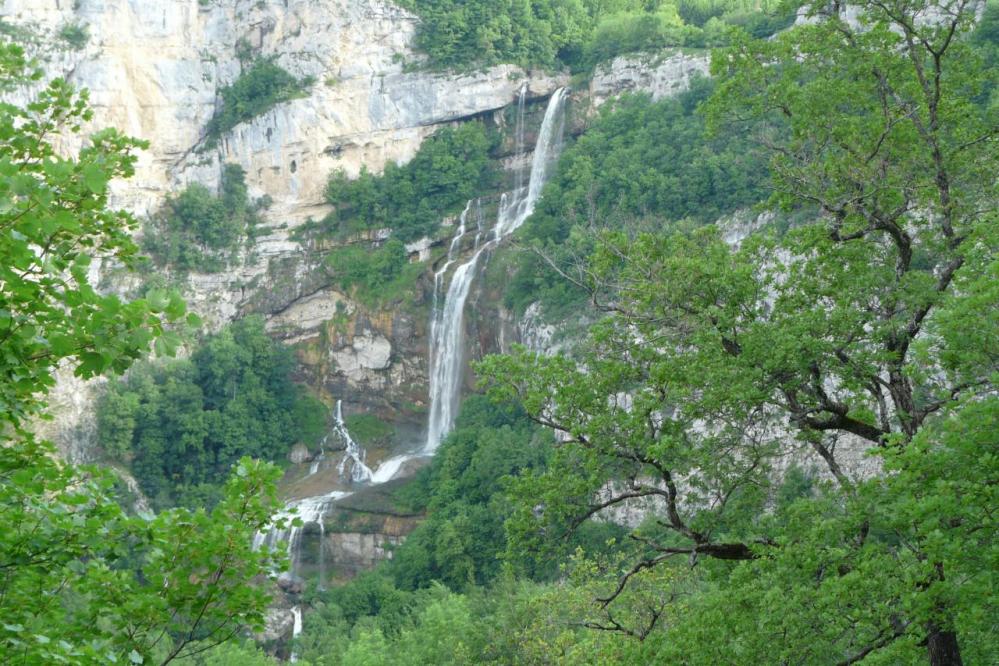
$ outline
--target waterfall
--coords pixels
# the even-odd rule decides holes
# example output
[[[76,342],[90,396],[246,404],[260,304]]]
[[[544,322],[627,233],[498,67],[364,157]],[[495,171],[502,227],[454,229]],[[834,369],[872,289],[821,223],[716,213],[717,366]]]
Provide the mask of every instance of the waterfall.
[[[335,491],[324,495],[296,500],[287,503],[282,511],[275,514],[275,520],[283,520],[287,523],[284,528],[272,527],[266,531],[256,533],[253,540],[254,551],[264,547],[272,549],[285,542],[290,563],[289,573],[295,575],[299,569],[301,539],[305,525],[311,523],[318,524],[322,534],[324,531],[322,520],[332,503],[349,495],[348,492]],[[302,523],[298,526],[290,524],[296,517]],[[322,546],[320,546],[320,556],[322,551]]]
[[[549,101],[533,154],[529,180],[525,186],[523,169],[516,169],[514,189],[501,195],[496,222],[489,234],[480,199],[469,200],[462,212],[444,264],[434,275],[434,293],[430,329],[430,409],[427,438],[422,450],[392,457],[373,471],[365,464],[366,451],[352,439],[343,418],[341,400],[336,402],[333,427],[320,444],[320,453],[309,467],[309,476],[316,474],[326,457],[326,445],[331,435],[336,435],[346,448],[337,468],[342,477],[349,467],[351,482],[377,485],[391,480],[408,461],[434,453],[445,435],[453,426],[458,406],[463,360],[464,307],[482,259],[505,238],[519,228],[531,214],[560,149],[564,127],[564,106],[567,89],[556,90]],[[320,588],[325,577],[323,550],[325,538],[323,518],[334,502],[353,493],[335,491],[324,495],[290,501],[274,518],[288,523],[284,528],[273,527],[254,536],[253,549],[275,548],[284,543],[290,562],[290,574],[294,576],[299,570],[302,535],[306,524],[318,524],[320,532]],[[518,93],[515,139],[517,155],[524,153],[524,124],[527,90],[526,83]],[[448,285],[446,279],[448,271],[458,262],[472,222],[474,216],[475,234],[469,259],[455,268]],[[302,608],[296,605],[291,610],[294,618],[293,639],[302,633]],[[289,524],[296,518],[301,521],[299,527]],[[298,657],[293,651],[289,661],[296,662]]]
[[[303,626],[303,620],[301,606],[296,606],[291,609],[293,616],[293,625],[292,636],[293,640],[299,636],[302,632]],[[298,661],[298,657],[296,653],[292,652],[289,657],[289,662],[294,663]]]
[[[309,470],[307,476],[310,477],[318,473],[321,465],[325,460],[325,446],[329,436],[328,434],[320,441],[320,452],[310,464]]]
[[[568,90],[561,88],[552,95],[547,108],[534,151],[528,184],[523,186],[523,174],[517,173],[515,190],[502,195],[492,238],[482,246],[476,248],[471,258],[456,268],[444,298],[439,298],[444,282],[444,273],[454,261],[449,250],[449,260],[435,276],[434,310],[431,321],[430,352],[430,409],[426,442],[422,454],[432,454],[453,425],[458,407],[463,360],[464,307],[482,255],[491,250],[503,239],[520,227],[531,214],[548,176],[549,170],[560,149],[564,127],[564,102]],[[516,140],[522,143],[526,90],[526,86],[519,92]],[[461,236],[466,232],[464,221],[459,229]]]
[[[345,453],[338,466],[338,473],[343,476],[349,463],[351,481],[355,483],[370,481],[372,477],[372,470],[365,464],[366,451],[353,440],[342,417],[342,400],[337,400],[334,417],[334,431],[345,445]]]

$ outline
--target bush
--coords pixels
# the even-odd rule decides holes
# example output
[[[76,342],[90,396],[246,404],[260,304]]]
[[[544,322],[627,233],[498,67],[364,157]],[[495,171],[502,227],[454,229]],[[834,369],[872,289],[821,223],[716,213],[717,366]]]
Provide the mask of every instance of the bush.
[[[297,441],[315,444],[325,431],[327,408],[290,380],[294,364],[292,352],[266,335],[261,317],[248,317],[205,339],[188,359],[136,366],[127,379],[114,382],[98,405],[98,439],[107,455],[130,466],[145,493],[159,509],[178,504],[194,507],[212,505],[220,495],[221,485],[233,463],[245,455],[280,462]]]
[[[258,59],[242,72],[237,80],[219,91],[223,102],[222,107],[209,122],[207,130],[207,145],[211,146],[219,140],[221,136],[239,124],[264,113],[280,103],[302,96],[304,92],[314,82],[309,78],[297,79],[270,59]]]
[[[73,48],[77,50],[83,49],[89,41],[89,32],[86,25],[74,23],[63,25],[59,33],[59,38],[66,42]]]
[[[326,200],[337,208],[326,221],[327,229],[347,233],[369,229],[392,228],[394,236],[406,242],[433,233],[443,216],[460,211],[467,201],[490,185],[494,176],[489,156],[498,139],[480,122],[469,122],[453,128],[443,128],[422,144],[415,157],[402,167],[390,162],[382,175],[376,176],[363,169],[358,179],[350,180],[342,170],[332,174],[326,189]]]
[[[421,264],[409,264],[404,244],[400,240],[393,238],[384,243],[381,247],[372,249],[366,246],[353,245],[335,250],[327,257],[327,266],[336,282],[346,289],[351,290],[358,299],[370,305],[381,303],[396,299],[414,284],[416,275],[424,269]]]
[[[245,173],[239,165],[227,164],[223,170],[220,195],[216,196],[201,183],[193,183],[177,196],[168,199],[163,210],[149,221],[144,232],[142,246],[160,266],[171,266],[181,271],[217,272],[224,269],[235,257],[240,240],[251,234],[259,219],[258,210],[261,205],[250,203],[245,182]]]

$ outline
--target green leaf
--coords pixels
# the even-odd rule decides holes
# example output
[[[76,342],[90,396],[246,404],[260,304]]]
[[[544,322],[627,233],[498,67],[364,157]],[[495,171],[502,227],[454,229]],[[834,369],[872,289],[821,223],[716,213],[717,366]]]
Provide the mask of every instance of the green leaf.
[[[108,181],[108,173],[98,165],[92,164],[85,164],[82,169],[82,174],[85,185],[93,194],[102,194],[106,188]]]

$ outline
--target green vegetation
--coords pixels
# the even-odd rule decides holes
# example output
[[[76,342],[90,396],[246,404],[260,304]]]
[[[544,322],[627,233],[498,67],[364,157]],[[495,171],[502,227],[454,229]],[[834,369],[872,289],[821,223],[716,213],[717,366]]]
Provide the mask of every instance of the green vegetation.
[[[220,140],[223,135],[239,124],[261,115],[280,103],[303,96],[305,92],[314,82],[310,78],[298,79],[275,63],[272,59],[261,58],[251,62],[232,84],[221,89],[219,93],[222,99],[222,107],[213,117],[208,125],[206,135],[206,146],[211,147]]]
[[[820,2],[811,9],[823,19],[762,41],[743,37],[713,59],[719,84],[707,108],[712,124],[760,135],[767,146],[776,207],[817,206],[825,216],[797,223],[783,233],[756,233],[733,247],[716,227],[605,231],[578,273],[578,286],[604,308],[602,319],[570,355],[540,356],[521,349],[509,357],[492,357],[480,366],[497,400],[519,400],[529,413],[567,435],[545,469],[521,476],[512,490],[519,508],[506,525],[514,550],[543,553],[589,519],[596,505],[624,505],[637,496],[655,498],[657,510],[630,535],[643,547],[628,554],[621,590],[634,582],[626,571],[688,571],[685,591],[662,605],[663,625],[653,626],[637,617],[628,624],[662,663],[994,663],[999,657],[990,611],[999,601],[995,582],[999,553],[995,518],[999,360],[999,227],[995,203],[999,153],[994,148],[999,109],[980,104],[980,96],[999,76],[972,46],[972,10],[948,15],[934,2],[860,2],[855,24],[828,15]],[[788,454],[807,450],[822,476],[813,483],[780,484]]]
[[[724,128],[707,135],[704,116],[696,110],[715,88],[708,79],[695,80],[690,91],[675,98],[653,102],[646,96],[627,96],[604,108],[600,116],[564,154],[535,211],[523,230],[523,237],[532,241],[558,262],[570,255],[591,252],[595,229],[652,228],[684,221],[703,224],[766,199],[769,176],[761,149],[748,133],[735,128]],[[539,299],[551,315],[577,304],[584,294],[553,271],[537,254],[524,252],[514,279],[504,293],[508,304],[520,310]]]
[[[394,237],[404,241],[410,241],[434,233],[442,217],[459,212],[467,201],[490,186],[495,176],[489,156],[498,139],[479,122],[471,122],[440,130],[422,144],[414,158],[402,167],[390,162],[379,177],[364,170],[357,179],[350,180],[343,171],[331,175],[326,191],[327,201],[337,208],[324,223],[326,232],[349,234],[365,230],[392,228]]]
[[[514,508],[506,496],[506,479],[527,471],[544,469],[553,449],[551,436],[526,418],[525,412],[512,405],[498,406],[482,396],[470,396],[463,404],[455,429],[446,439],[431,464],[412,481],[395,492],[395,503],[406,510],[427,513],[427,519],[395,550],[393,559],[342,587],[311,594],[312,604],[319,612],[309,616],[301,643],[301,656],[317,664],[353,663],[366,650],[367,634],[374,632],[380,641],[387,636],[417,650],[407,657],[401,657],[402,645],[383,646],[379,663],[402,658],[414,663],[441,663],[428,655],[458,653],[458,663],[481,663],[467,645],[435,645],[432,637],[417,649],[415,632],[425,620],[425,613],[445,613],[438,621],[458,621],[451,631],[461,631],[461,641],[472,640],[463,630],[474,622],[466,616],[472,609],[467,598],[449,593],[464,591],[488,606],[474,609],[483,616],[474,621],[485,623],[498,606],[516,602],[501,595],[512,594],[511,582],[502,575],[514,567],[523,576],[539,580],[551,580],[560,574],[552,559],[544,563],[522,553],[508,552],[504,524]],[[607,524],[585,528],[559,550],[565,555],[582,546],[594,553],[605,553],[607,538],[622,534],[620,528]],[[501,641],[508,650],[517,641],[511,635]],[[481,592],[493,586],[494,600],[485,599]],[[518,586],[535,593],[539,587],[525,584]],[[452,603],[459,605],[460,613],[448,608]],[[488,654],[485,642],[478,647]],[[474,631],[484,631],[484,624]]]
[[[383,419],[373,414],[364,413],[349,415],[344,419],[348,430],[356,441],[366,448],[375,447],[385,447],[391,444],[396,430]]]
[[[169,266],[179,271],[219,272],[223,270],[237,258],[241,240],[251,237],[259,220],[259,210],[265,202],[250,202],[245,182],[245,173],[239,165],[227,164],[223,169],[220,195],[216,196],[201,183],[193,183],[177,196],[168,199],[162,211],[151,218],[147,224],[143,236],[142,246],[158,266]]]
[[[324,433],[326,408],[289,379],[294,365],[292,352],[266,335],[261,318],[251,317],[239,321],[215,335],[206,338],[187,360],[136,366],[125,380],[113,384],[98,406],[99,443],[112,458],[128,464],[144,490],[158,508],[174,506],[211,506],[219,499],[227,470],[243,455],[281,462],[296,442],[316,443]]]
[[[561,275],[522,265],[509,296],[519,306],[540,297],[565,309],[581,296],[593,303],[587,335],[549,356],[519,348],[476,365],[489,397],[471,396],[434,460],[413,479],[355,494],[331,528],[378,530],[369,512],[427,516],[381,566],[340,587],[286,597],[309,610],[295,649],[302,666],[400,664],[999,664],[994,614],[998,602],[999,247],[997,9],[990,3],[975,28],[972,8],[929,0],[857,0],[858,22],[829,16],[826,1],[810,7],[816,20],[763,41],[733,32],[714,60],[715,82],[669,103],[629,97],[610,107],[570,149],[523,234],[563,270]],[[85,98],[57,78],[25,108],[0,103],[0,618],[0,663],[264,665],[274,661],[244,640],[263,625],[268,574],[283,564],[250,544],[277,509],[277,467],[239,456],[283,457],[294,442],[322,437],[326,410],[291,382],[292,357],[251,317],[203,340],[188,360],[132,365],[152,348],[164,356],[176,348],[187,308],[177,294],[154,288],[133,302],[101,292],[87,280],[94,256],[130,271],[141,267],[131,216],[108,208],[108,181],[131,175],[140,141],[101,131],[72,159],[51,143],[91,121]],[[499,59],[506,53],[586,64],[639,44],[657,44],[759,17],[732,3],[574,0],[408,2],[437,17],[426,26],[444,53]],[[416,171],[397,166],[358,187],[334,177],[330,193],[339,210],[322,231],[354,243],[361,232],[386,227],[396,232],[372,253],[351,245],[332,254],[328,268],[361,299],[388,299],[415,280],[403,246],[490,184],[492,137],[475,127],[440,135]],[[108,371],[131,374],[111,384],[96,416],[106,453],[131,468],[161,512],[131,517],[110,473],[65,461],[32,434],[60,367],[88,380]],[[162,214],[196,250],[225,257],[253,223],[241,173],[231,172],[219,198],[198,189],[180,194]],[[757,203],[769,189],[771,206],[794,217],[732,243],[714,219]],[[0,42],[0,88],[37,89],[22,50]],[[360,440],[377,446],[394,436],[378,419],[359,415],[348,422]]]
[[[59,38],[77,50],[83,49],[89,40],[89,33],[86,25],[75,23],[68,23],[62,27],[59,33]]]
[[[673,46],[708,46],[727,42],[727,28],[736,25],[746,28],[751,34],[762,37],[790,24],[794,15],[792,8],[739,0],[536,0],[529,2],[510,0],[400,0],[399,4],[417,13],[422,20],[416,43],[426,53],[434,66],[464,68],[503,62],[548,66],[567,65],[578,70],[592,68],[596,63],[620,54]]]
[[[365,245],[352,245],[332,251],[326,259],[328,270],[336,281],[345,288],[351,290],[363,303],[372,304],[394,300],[411,287],[415,278],[414,271],[422,272],[424,266],[417,264],[413,265],[415,269],[407,270],[410,266],[403,242],[397,239],[390,239],[380,247],[372,249]]]
[[[41,86],[26,109],[7,102],[0,106],[0,406],[0,618],[0,662],[30,664],[163,664],[224,640],[245,628],[260,627],[269,597],[253,581],[278,565],[268,552],[252,552],[252,535],[268,523],[278,504],[275,494],[276,469],[246,459],[239,462],[213,511],[170,510],[148,518],[129,517],[119,506],[110,472],[60,461],[53,446],[32,434],[59,368],[69,369],[87,380],[109,370],[122,372],[154,344],[167,353],[177,342],[163,331],[186,314],[183,300],[158,291],[134,302],[99,293],[87,279],[93,256],[136,268],[137,249],[130,237],[137,224],[131,216],[108,208],[108,182],[133,175],[134,151],[145,145],[109,129],[95,133],[77,156],[69,157],[51,141],[80,133],[80,126],[92,117],[85,97],[59,78]],[[34,89],[42,75],[28,67],[23,49],[0,39],[0,88]]]
[[[442,218],[459,212],[469,199],[492,186],[496,175],[490,155],[499,138],[478,121],[442,129],[422,144],[414,159],[402,166],[390,163],[382,174],[377,176],[363,170],[357,179],[351,180],[342,171],[332,174],[326,189],[327,200],[337,208],[321,222],[309,226],[304,232],[313,237],[333,236],[341,239],[366,231],[391,229],[391,238],[379,246],[359,242],[331,251],[325,262],[332,279],[369,305],[399,300],[411,289],[424,266],[408,262],[405,243],[435,233]]]

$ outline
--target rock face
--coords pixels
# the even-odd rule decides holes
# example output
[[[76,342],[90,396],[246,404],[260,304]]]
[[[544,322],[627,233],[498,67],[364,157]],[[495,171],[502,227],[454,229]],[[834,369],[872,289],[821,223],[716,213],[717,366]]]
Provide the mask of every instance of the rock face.
[[[392,558],[392,549],[405,541],[405,536],[376,533],[332,533],[327,536],[325,546],[330,559],[340,575],[351,577],[371,569],[380,562]]]
[[[590,85],[593,106],[598,107],[612,97],[628,92],[648,92],[654,100],[678,94],[687,90],[692,79],[697,76],[707,76],[709,71],[710,57],[701,54],[691,55],[678,52],[671,54],[650,54],[635,56],[623,56],[615,58],[608,64],[598,66]]]
[[[245,171],[250,197],[273,201],[264,214],[266,227],[236,267],[217,273],[184,276],[185,297],[211,331],[244,314],[263,313],[271,334],[298,348],[305,380],[328,399],[345,399],[348,413],[371,412],[412,434],[421,427],[427,395],[428,299],[394,311],[364,307],[333,287],[320,249],[298,239],[296,228],[329,212],[322,193],[330,172],[340,169],[350,175],[411,159],[423,141],[443,125],[486,115],[502,126],[504,113],[524,84],[529,99],[543,98],[568,81],[568,76],[529,72],[508,64],[470,73],[429,72],[405,66],[421,61],[412,46],[418,19],[387,0],[3,0],[0,18],[26,34],[49,77],[64,76],[78,87],[89,89],[95,129],[111,125],[151,143],[140,155],[135,178],[113,185],[114,203],[142,216],[157,210],[167,196],[196,181],[217,188],[223,164],[237,162]],[[270,58],[299,78],[313,81],[299,96],[231,129],[214,146],[205,141],[207,125],[221,103],[218,91],[236,80],[251,58]],[[657,97],[684,90],[694,72],[706,70],[706,60],[680,54],[659,58],[618,59],[597,73],[590,91],[595,104],[625,90],[646,89]],[[93,403],[101,384],[79,382],[67,375],[52,395],[56,420],[43,427],[73,460],[92,459],[96,448]],[[470,323],[475,354],[504,349],[519,336],[493,294],[482,298],[482,321]],[[87,43],[76,49],[59,36],[66,26],[85,26]],[[407,247],[414,259],[433,259],[434,240],[424,239]],[[108,279],[107,288],[122,291],[138,286]],[[528,163],[511,148],[505,160],[510,165]],[[6,95],[23,104],[32,89]],[[67,139],[66,151],[80,148]],[[366,242],[385,240],[376,233]]]
[[[90,92],[95,128],[111,125],[151,143],[139,157],[135,178],[114,185],[114,203],[141,216],[156,210],[167,196],[196,181],[217,188],[223,163],[238,163],[245,171],[251,197],[268,197],[273,203],[265,215],[270,232],[257,239],[247,261],[223,273],[187,276],[186,297],[211,330],[247,312],[263,312],[273,333],[293,344],[318,338],[336,317],[353,317],[358,308],[323,282],[316,255],[291,237],[298,224],[329,212],[322,195],[329,173],[340,168],[352,176],[364,168],[377,173],[389,162],[406,162],[439,126],[509,106],[524,83],[533,97],[549,95],[566,78],[532,73],[507,65],[467,74],[404,71],[404,63],[421,59],[411,48],[417,18],[384,0],[7,0],[0,7],[0,17],[26,34],[49,77],[62,76]],[[419,326],[403,315],[336,326],[322,366],[334,378],[327,390],[347,398],[347,392],[383,391],[388,384],[410,384],[422,369],[425,344],[401,346],[417,356],[408,366],[400,361],[392,340],[396,330],[411,336]],[[300,96],[230,130],[213,148],[205,144],[206,127],[220,103],[218,90],[238,78],[245,54],[272,59],[297,77],[314,81]],[[59,420],[47,430],[74,459],[85,459],[93,445],[92,403],[95,385],[63,384],[55,395]],[[70,25],[87,27],[88,41],[82,48],[73,48],[58,35]],[[24,103],[34,89],[13,92],[13,102]],[[426,259],[430,245],[426,242],[415,250]],[[66,151],[80,148],[67,140]]]
[[[322,193],[328,174],[336,168],[355,175],[362,167],[378,172],[389,161],[407,161],[437,125],[507,106],[522,83],[529,80],[533,95],[549,94],[560,81],[545,75],[533,76],[509,64],[466,75],[403,71],[403,63],[420,59],[410,48],[418,19],[385,0],[5,0],[0,15],[37,33],[50,76],[65,75],[76,85],[90,89],[97,125],[110,125],[151,141],[150,150],[142,155],[136,177],[119,193],[123,203],[140,215],[156,208],[164,196],[193,181],[216,184],[220,162],[237,162],[246,170],[251,192],[273,198],[272,217],[291,225],[324,211]],[[216,148],[201,153],[205,129],[219,102],[217,90],[238,78],[242,65],[238,53],[250,50],[254,56],[271,58],[297,77],[312,77],[314,82],[301,98],[284,103],[231,131]],[[89,42],[76,51],[59,39],[59,30],[68,24],[88,26]]]

